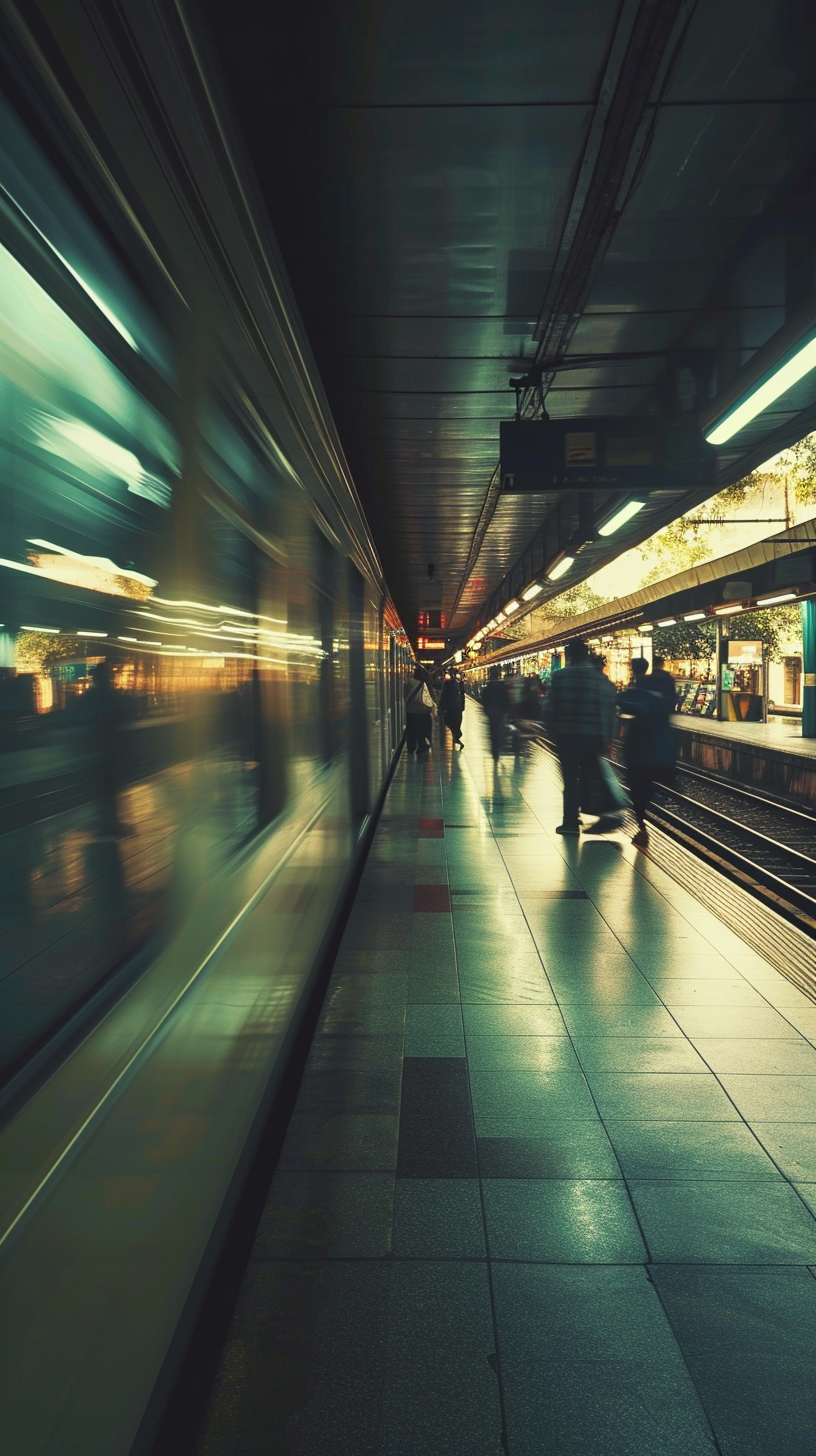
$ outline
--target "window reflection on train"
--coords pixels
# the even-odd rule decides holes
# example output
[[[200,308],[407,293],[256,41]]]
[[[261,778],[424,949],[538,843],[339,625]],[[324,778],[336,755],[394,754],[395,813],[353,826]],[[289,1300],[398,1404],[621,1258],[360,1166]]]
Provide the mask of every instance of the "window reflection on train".
[[[278,470],[226,386],[212,387],[197,405],[195,468],[186,462],[172,422],[180,416],[171,353],[157,320],[13,118],[0,106],[5,128],[0,151],[0,312],[0,850],[3,860],[1,975],[18,986],[0,1045],[0,1075],[14,1065],[73,1004],[163,922],[179,834],[194,829],[200,873],[211,872],[307,785],[345,742],[348,720],[346,561],[316,526],[305,502]],[[193,569],[184,565],[184,532],[194,531]],[[365,629],[376,658],[378,622]]]

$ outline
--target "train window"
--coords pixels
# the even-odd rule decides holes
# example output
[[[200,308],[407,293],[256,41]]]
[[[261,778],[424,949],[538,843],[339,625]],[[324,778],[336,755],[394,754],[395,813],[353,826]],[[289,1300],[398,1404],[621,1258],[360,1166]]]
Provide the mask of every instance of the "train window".
[[[65,557],[57,579],[67,580],[68,562],[82,563],[83,585],[89,583],[94,557],[153,578],[160,518],[170,506],[179,467],[178,447],[168,422],[143,398],[4,247],[0,246],[0,442],[5,487],[0,512],[6,569],[10,559],[25,564],[33,546],[48,558]],[[41,561],[38,569],[48,576],[48,561]]]
[[[56,293],[78,323],[100,317],[127,346],[124,355],[137,354],[170,383],[175,377],[168,338],[156,317],[88,221],[67,186],[41,152],[7,103],[0,97],[0,233],[9,248],[49,292]]]

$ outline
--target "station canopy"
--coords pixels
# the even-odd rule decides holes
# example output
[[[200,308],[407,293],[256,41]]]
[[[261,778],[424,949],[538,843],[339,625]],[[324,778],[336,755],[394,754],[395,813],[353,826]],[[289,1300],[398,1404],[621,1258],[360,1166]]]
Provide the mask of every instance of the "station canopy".
[[[212,56],[273,225],[394,599],[410,634],[439,626],[454,647],[536,579],[546,601],[816,427],[816,371],[806,373],[708,452],[710,465],[687,478],[659,471],[643,490],[601,472],[582,490],[551,475],[515,490],[513,472],[500,469],[500,424],[514,419],[576,422],[567,437],[593,435],[586,422],[634,424],[616,435],[634,442],[634,464],[644,418],[706,434],[816,335],[816,99],[812,0],[526,0],[503,6],[479,0],[336,0],[288,9],[275,35],[255,0],[207,5]],[[597,530],[642,496],[642,505],[611,535]],[[564,558],[572,560],[556,583],[546,576]]]

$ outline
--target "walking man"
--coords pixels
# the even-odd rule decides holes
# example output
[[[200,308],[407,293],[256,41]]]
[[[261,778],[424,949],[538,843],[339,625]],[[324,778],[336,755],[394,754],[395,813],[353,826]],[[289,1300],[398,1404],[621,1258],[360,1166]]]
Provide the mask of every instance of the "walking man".
[[[590,665],[588,649],[582,641],[576,640],[566,644],[566,666],[552,676],[547,704],[547,716],[555,742],[563,777],[563,819],[556,832],[566,835],[578,835],[580,831],[578,817],[582,799],[588,795],[598,763],[615,731],[615,690],[607,678]],[[617,827],[615,823],[606,825],[602,819],[596,828]]]

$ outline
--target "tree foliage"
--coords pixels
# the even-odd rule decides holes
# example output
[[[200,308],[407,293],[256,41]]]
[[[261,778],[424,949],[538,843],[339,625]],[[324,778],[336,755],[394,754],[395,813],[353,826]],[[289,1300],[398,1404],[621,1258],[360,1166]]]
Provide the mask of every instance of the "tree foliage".
[[[733,640],[762,641],[767,654],[772,661],[781,662],[791,642],[801,639],[801,615],[799,606],[794,604],[770,609],[759,609],[745,613],[730,621],[728,632]]]
[[[690,623],[680,621],[670,627],[655,628],[652,637],[654,654],[676,661],[689,661],[693,664],[709,661],[713,663],[716,651],[716,626],[713,620]]]
[[[789,466],[789,478],[793,488],[794,498],[799,505],[811,505],[816,503],[816,433],[806,436],[785,452],[780,463],[784,466]]]
[[[772,661],[781,662],[792,643],[797,641],[801,634],[800,608],[794,604],[771,609],[759,609],[727,619],[723,629],[733,640],[762,641],[767,654]],[[672,627],[655,628],[652,639],[654,653],[676,661],[689,661],[694,664],[709,662],[713,666],[716,649],[716,623],[711,618],[703,621],[691,623],[680,621]]]

